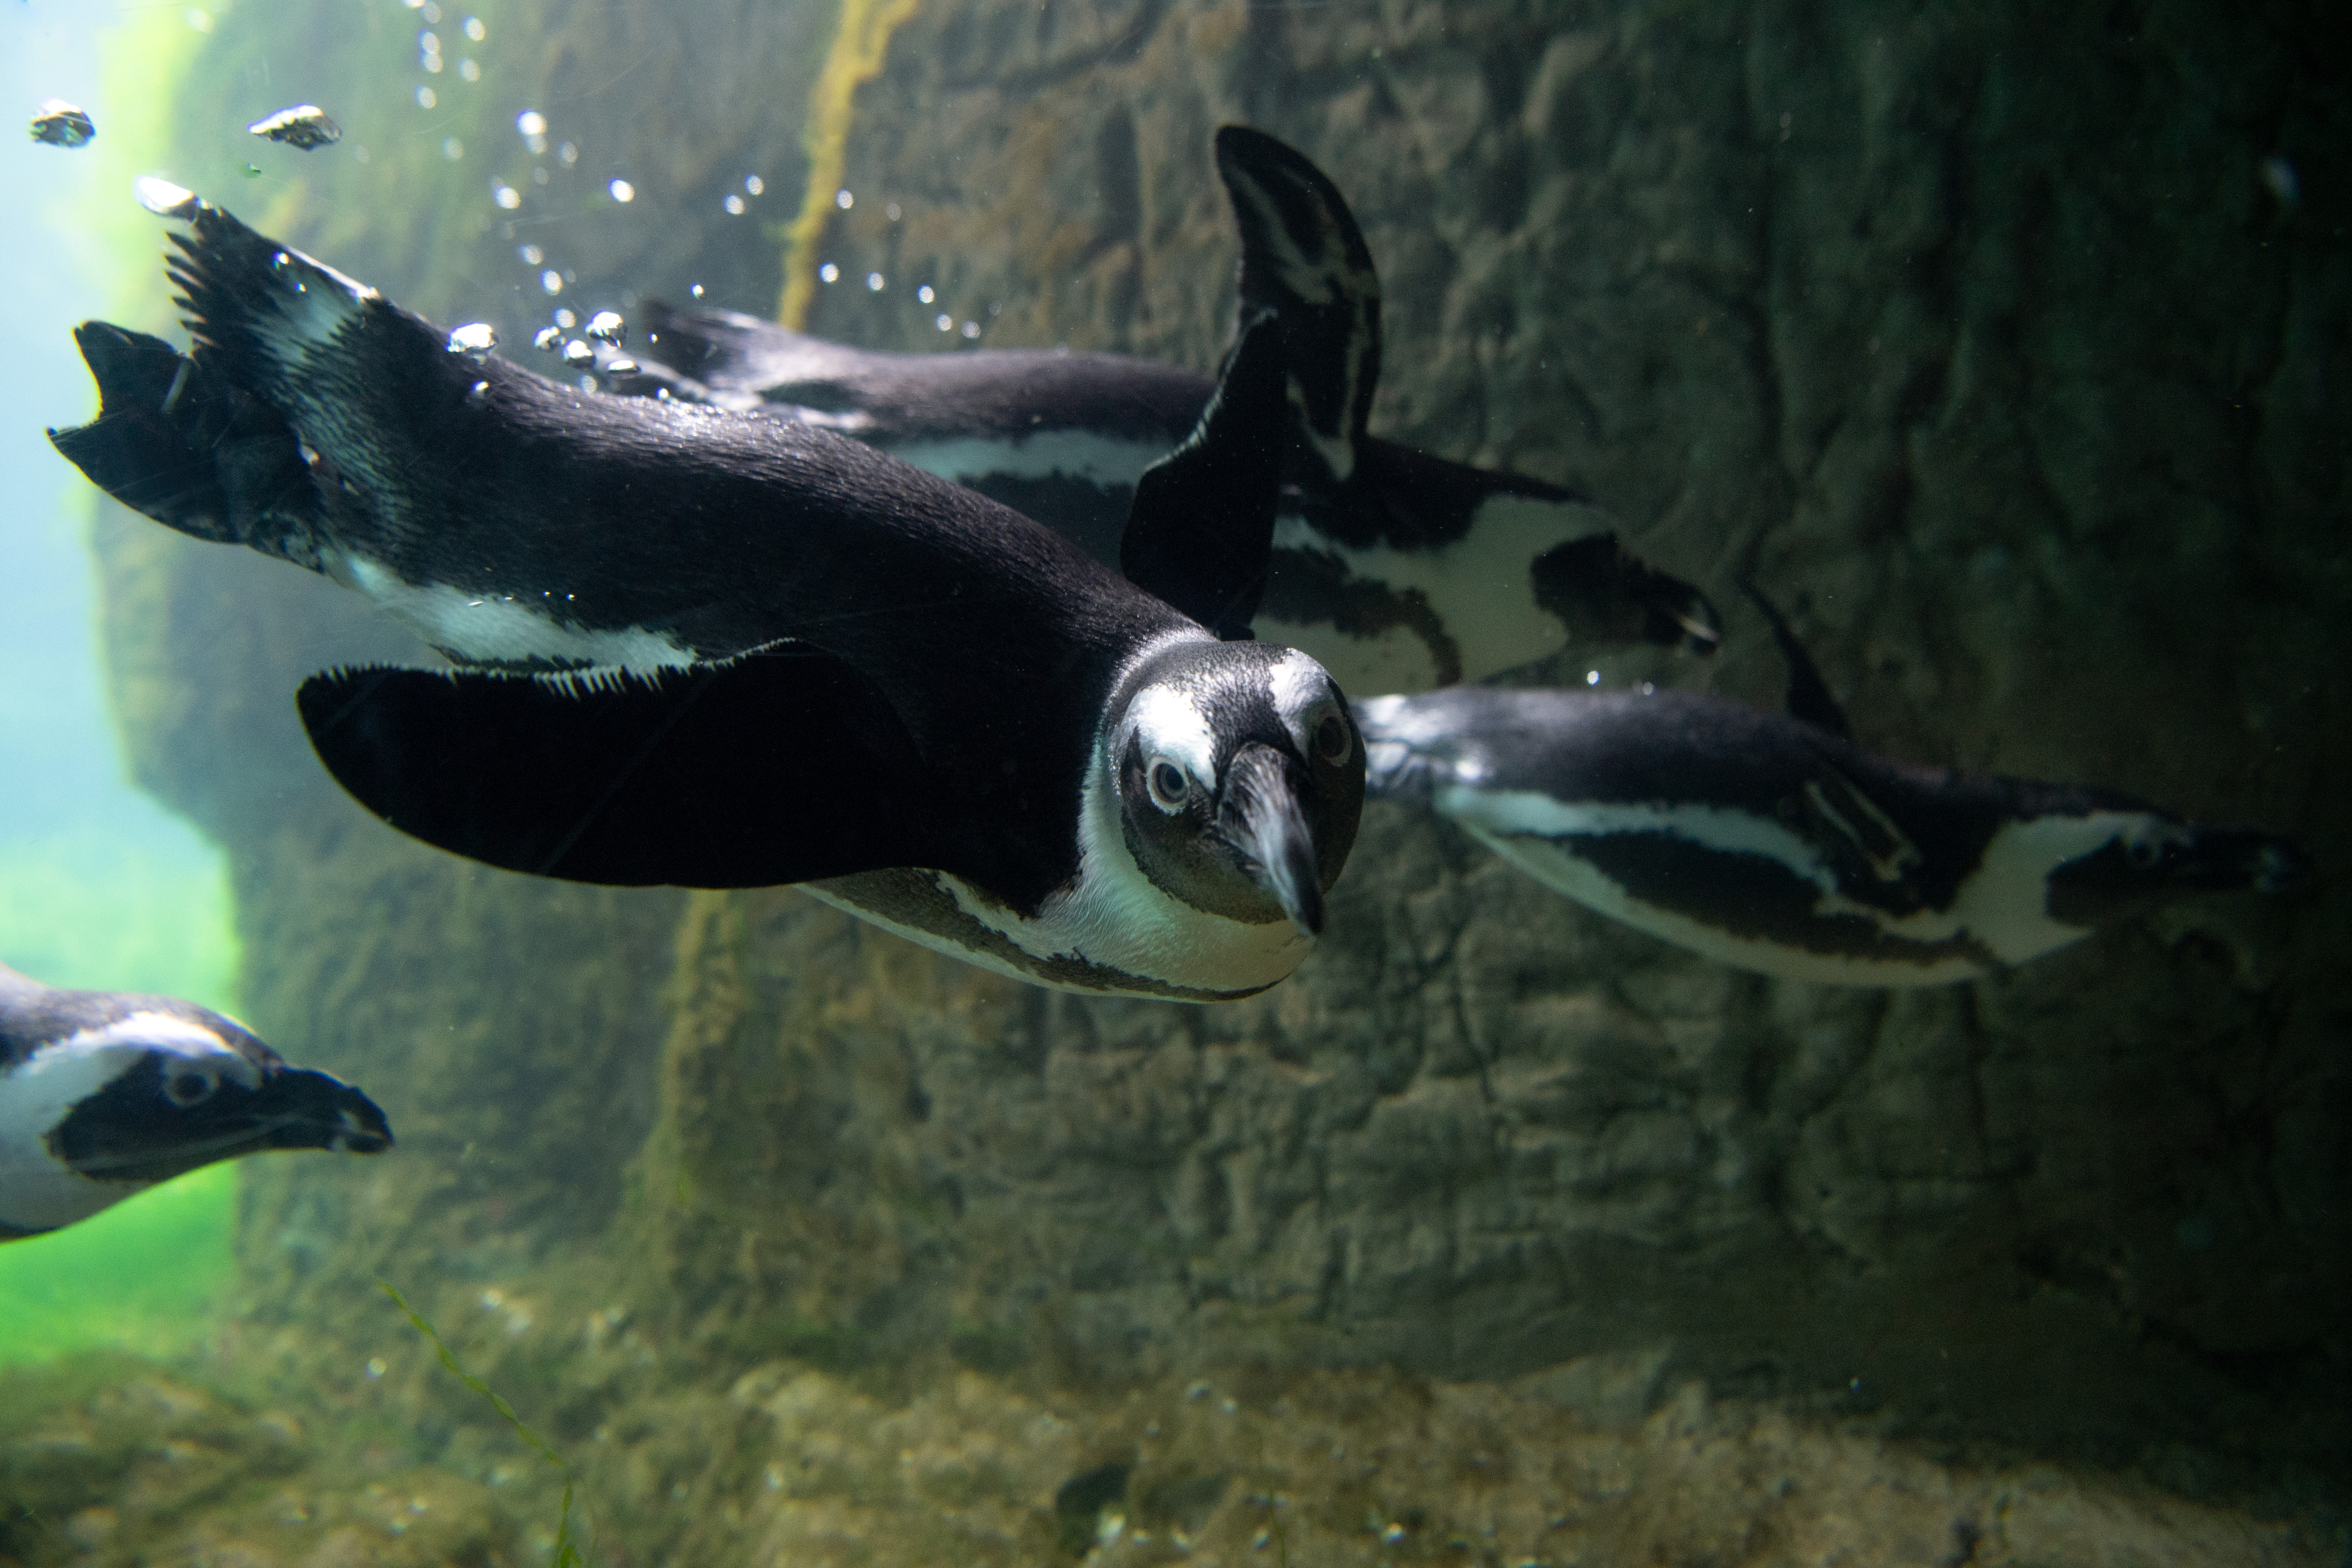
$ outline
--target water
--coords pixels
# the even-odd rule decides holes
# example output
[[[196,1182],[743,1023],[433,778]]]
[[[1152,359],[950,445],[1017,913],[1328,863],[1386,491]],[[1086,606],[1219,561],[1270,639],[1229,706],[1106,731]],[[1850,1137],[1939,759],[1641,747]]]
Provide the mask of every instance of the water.
[[[358,0],[109,9],[29,2],[0,14],[17,105],[83,104],[96,140],[6,153],[13,347],[0,605],[0,959],[52,983],[176,994],[238,1015],[289,1058],[365,1088],[400,1138],[380,1159],[271,1153],[193,1173],[55,1236],[0,1246],[0,1561],[317,1563],[898,1563],[2342,1562],[2347,1542],[2346,1207],[2341,775],[2347,236],[2335,152],[2352,132],[2323,21],[2248,21],[2221,6],[2091,18],[1650,6],[1531,16],[1500,7],[564,6]],[[1409,799],[1370,801],[1313,954],[1260,998],[1200,1006],[1050,993],[929,952],[790,889],[607,889],[495,870],[390,833],[321,770],[290,699],[315,670],[436,658],[353,592],[251,550],[187,540],[99,498],[42,437],[95,406],[69,329],[95,318],[184,342],[159,260],[167,212],[194,193],[437,323],[433,342],[578,372],[663,302],[732,310],[869,349],[1108,351],[1213,374],[1234,323],[1236,237],[1211,142],[1223,122],[1260,125],[1329,176],[1378,267],[1382,350],[1370,436],[1528,479],[1507,514],[1536,550],[1580,493],[1608,514],[1633,566],[1570,605],[1598,634],[1499,678],[1602,703],[1692,690],[1777,716],[1795,679],[1743,580],[1778,605],[1869,754],[2125,792],[2200,822],[2290,836],[2317,868],[2302,888],[2170,902],[1981,981],[1894,990],[1805,984],[1702,956],[1692,932],[1619,909],[1573,843],[1538,881]],[[1381,640],[1349,697],[1408,689],[1474,619],[1481,650],[1543,618],[1515,557],[1362,603]],[[1937,847],[1919,820],[1877,820],[1856,765],[1706,841],[1848,843],[1854,900]],[[744,593],[764,516],[716,561],[680,550],[697,513],[647,496],[632,574]],[[751,771],[781,799],[842,766],[772,721]],[[951,679],[990,667],[943,599],[907,623]],[[1454,805],[1508,837],[1508,728]],[[343,134],[307,151],[246,133],[289,104],[315,105]],[[529,621],[550,584],[477,583],[461,608]],[[856,424],[855,378],[818,372],[795,396],[824,421]],[[1044,437],[994,492],[1046,514]],[[1643,610],[1723,636],[1712,658],[1643,633]],[[1057,683],[1021,668],[1000,678],[1042,709]]]

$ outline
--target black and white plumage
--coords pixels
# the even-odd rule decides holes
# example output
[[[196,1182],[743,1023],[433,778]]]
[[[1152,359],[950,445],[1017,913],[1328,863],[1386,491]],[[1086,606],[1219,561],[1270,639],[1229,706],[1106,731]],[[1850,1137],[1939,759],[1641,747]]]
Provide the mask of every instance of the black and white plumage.
[[[316,751],[352,795],[403,831],[492,865],[588,882],[731,887],[794,882],[925,944],[1039,984],[1202,1001],[1251,994],[1285,977],[1308,949],[1355,832],[1362,756],[1338,689],[1310,657],[1270,645],[1223,642],[1174,607],[1223,594],[1231,560],[1177,556],[1140,588],[1027,518],[826,428],[561,385],[474,347],[184,193],[150,193],[150,203],[190,225],[173,264],[195,351],[96,322],[78,333],[102,393],[99,419],[52,438],[91,479],[139,510],[197,537],[241,542],[321,572],[370,597],[459,663],[571,675],[362,669],[312,679],[299,699]],[[1258,452],[1257,509],[1200,519],[1202,541],[1264,535],[1276,477]],[[1235,353],[1234,387],[1270,388],[1275,334],[1247,331]]]
[[[1350,689],[1401,690],[1481,679],[1553,653],[1566,640],[1646,640],[1710,653],[1720,640],[1716,613],[1701,591],[1640,561],[1618,543],[1610,517],[1570,490],[1521,475],[1469,467],[1370,436],[1365,428],[1381,367],[1380,286],[1370,252],[1339,191],[1306,157],[1265,133],[1232,125],[1218,132],[1215,153],[1241,234],[1243,311],[1273,313],[1284,325],[1290,458],[1255,633],[1308,650]],[[1194,428],[1213,384],[1208,378],[1150,362],[1102,354],[999,350],[932,354],[866,352],[812,338],[740,313],[651,307],[647,345],[614,381],[617,388],[782,416],[843,431],[918,466],[997,498],[1114,562],[1137,479]]]
[[[1460,688],[1361,700],[1354,709],[1369,750],[1370,795],[1429,809],[1549,887],[1599,912],[1709,958],[1787,978],[1862,986],[1926,985],[1981,976],[2076,942],[2103,923],[2192,894],[2243,889],[2275,890],[2300,876],[2304,858],[2288,841],[2263,834],[2198,826],[2115,792],[1904,765],[1867,752],[1824,727],[1706,695]]]
[[[73,1225],[160,1182],[211,1163],[275,1148],[380,1153],[394,1142],[384,1116],[364,1094],[324,1073],[290,1067],[257,1037],[220,1014],[171,997],[50,988],[0,964],[0,1242]]]

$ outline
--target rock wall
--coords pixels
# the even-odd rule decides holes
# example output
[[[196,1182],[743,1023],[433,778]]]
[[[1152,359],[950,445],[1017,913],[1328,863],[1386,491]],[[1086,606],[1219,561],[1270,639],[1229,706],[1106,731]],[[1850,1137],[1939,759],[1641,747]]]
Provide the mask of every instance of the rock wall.
[[[862,94],[812,331],[880,347],[1057,343],[1213,364],[1231,310],[1234,250],[1207,153],[1215,124],[1247,119],[1307,151],[1349,194],[1383,271],[1388,348],[1377,430],[1589,489],[1646,556],[1718,590],[1732,639],[1716,666],[1578,648],[1543,677],[1675,680],[1773,701],[1780,671],[1727,584],[1751,572],[1788,606],[1868,743],[1902,756],[2119,786],[2186,811],[2300,834],[2323,868],[2315,890],[2132,923],[1998,981],[1916,994],[1843,993],[1729,973],[1582,913],[1446,832],[1375,805],[1309,964],[1261,1000],[1208,1009],[1050,995],[937,959],[787,892],[682,896],[546,886],[432,857],[364,817],[320,780],[282,700],[308,668],[400,647],[322,585],[118,518],[104,526],[117,691],[143,780],[223,839],[236,863],[251,1022],[290,1051],[361,1079],[393,1116],[401,1153],[365,1166],[254,1163],[246,1187],[247,1332],[293,1376],[405,1421],[456,1464],[504,1438],[415,1349],[371,1282],[402,1283],[510,1397],[538,1406],[664,1530],[761,1483],[740,1447],[657,1458],[696,1393],[814,1366],[901,1399],[950,1362],[1006,1400],[1219,1380],[1269,1393],[1345,1365],[1457,1382],[1528,1377],[1591,1421],[1635,1422],[1698,1379],[1714,1397],[2110,1461],[2181,1453],[2160,1484],[2191,1489],[2273,1466],[2342,1486],[2347,1162],[2346,834],[2332,805],[2352,747],[2341,683],[2352,418],[2352,205],[2332,157],[2352,136],[2339,26],[2316,8],[2157,7],[1393,5],[1374,9],[1049,3],[923,7]],[[415,14],[378,3],[364,31],[316,26],[312,68],[345,73],[354,140],[388,151],[327,165],[257,217],[425,311],[527,336],[532,310],[709,285],[716,303],[770,309],[781,223],[718,206],[740,163],[785,191],[817,22],[696,5],[690,21],[553,3],[494,15],[488,68],[450,162],[391,90]],[[537,103],[584,150],[513,218],[481,197],[485,174],[528,181],[510,115]],[[248,117],[248,71],[189,85],[188,132]],[[214,44],[226,64],[290,42],[233,16]],[[551,301],[517,250],[535,237],[575,278]],[[626,209],[595,196],[607,167],[637,182]]]

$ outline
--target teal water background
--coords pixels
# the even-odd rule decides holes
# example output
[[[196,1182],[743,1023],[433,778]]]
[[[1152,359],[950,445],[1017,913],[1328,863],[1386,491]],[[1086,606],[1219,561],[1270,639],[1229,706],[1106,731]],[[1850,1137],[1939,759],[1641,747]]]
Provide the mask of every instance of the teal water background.
[[[0,297],[11,302],[11,371],[0,389],[0,960],[47,984],[174,994],[235,1012],[236,952],[223,860],[215,848],[130,784],[106,700],[96,633],[96,588],[87,538],[94,494],[46,441],[46,427],[86,421],[95,399],[69,333],[73,323],[109,313],[129,261],[149,273],[150,256],[121,257],[74,216],[136,150],[121,144],[131,121],[107,101],[140,72],[101,64],[105,50],[143,37],[154,7],[17,3],[0,10],[0,77],[20,124],[51,96],[79,103],[96,118],[100,141],[77,152],[34,144],[21,130],[0,139],[0,182],[13,241],[0,249]],[[159,1353],[202,1337],[226,1281],[238,1174],[227,1164],[194,1173],[57,1235],[0,1246],[0,1363],[46,1359],[68,1350],[109,1343]]]

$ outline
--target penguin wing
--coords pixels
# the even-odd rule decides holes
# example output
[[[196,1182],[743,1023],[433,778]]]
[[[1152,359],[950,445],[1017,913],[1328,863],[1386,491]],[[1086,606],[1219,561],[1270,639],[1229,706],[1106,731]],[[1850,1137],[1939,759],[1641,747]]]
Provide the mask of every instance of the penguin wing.
[[[793,645],[644,679],[625,676],[533,677],[392,668],[339,670],[310,678],[297,695],[300,716],[320,762],[360,804],[412,837],[490,866],[569,880],[617,886],[761,887],[905,866],[961,871],[955,792],[931,781],[912,739],[880,691],[847,662]]]
[[[1284,459],[1286,323],[1270,312],[1244,323],[1213,395],[1192,435],[1174,451],[1145,471],[1137,484],[1120,548],[1120,567],[1130,581],[1227,640],[1246,638],[1265,587]]]
[[[1243,245],[1240,290],[1244,317],[1269,309],[1284,321],[1289,340],[1288,390],[1300,426],[1305,458],[1322,468],[1332,481],[1345,481],[1354,470],[1356,442],[1362,437],[1381,371],[1380,283],[1370,248],[1337,185],[1301,153],[1262,132],[1229,124],[1215,132],[1216,163],[1233,205]]]
[[[1788,712],[1794,719],[1813,725],[1843,740],[1852,740],[1851,725],[1843,710],[1834,698],[1812,658],[1781,612],[1751,579],[1742,578],[1738,584],[1765,618],[1786,668],[1787,684],[1785,702]]]

